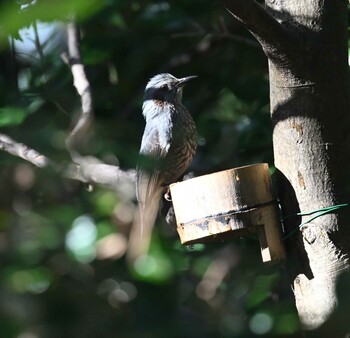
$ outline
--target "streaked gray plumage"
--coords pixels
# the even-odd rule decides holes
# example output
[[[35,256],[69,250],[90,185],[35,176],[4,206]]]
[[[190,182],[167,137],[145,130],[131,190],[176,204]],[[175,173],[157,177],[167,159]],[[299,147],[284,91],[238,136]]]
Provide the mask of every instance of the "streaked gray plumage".
[[[137,197],[139,204],[132,235],[137,236],[136,232],[139,232],[139,247],[131,250],[145,253],[148,248],[148,244],[157,215],[161,198],[169,184],[176,182],[187,169],[195,153],[196,147],[196,130],[194,122],[190,114],[182,104],[182,86],[195,76],[178,79],[169,74],[165,73],[152,77],[146,87],[142,112],[146,120],[146,124],[139,153],[152,161],[151,166],[142,166],[138,169],[137,182]]]

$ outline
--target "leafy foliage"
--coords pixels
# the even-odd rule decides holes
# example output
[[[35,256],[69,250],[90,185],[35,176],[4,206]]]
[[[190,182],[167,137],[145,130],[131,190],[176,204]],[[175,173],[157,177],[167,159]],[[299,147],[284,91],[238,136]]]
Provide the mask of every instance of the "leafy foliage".
[[[284,271],[278,267],[262,266],[256,240],[233,241],[190,248],[181,246],[174,230],[160,223],[154,234],[149,255],[130,267],[125,260],[126,237],[134,209],[130,190],[118,196],[99,187],[89,193],[82,184],[70,181],[34,167],[5,153],[0,153],[1,166],[0,205],[0,337],[219,337],[288,336],[298,331],[298,324],[291,295]],[[145,84],[152,75],[168,71],[176,76],[199,75],[199,79],[184,89],[184,103],[194,117],[198,128],[198,152],[191,169],[197,175],[255,162],[272,162],[271,128],[268,110],[268,85],[266,59],[252,37],[217,3],[209,0],[180,1],[82,1],[9,1],[1,3],[0,20],[4,35],[1,39],[0,70],[0,126],[3,132],[58,161],[66,161],[69,157],[63,144],[73,120],[80,110],[79,98],[73,89],[70,71],[59,57],[66,45],[61,22],[74,13],[79,20],[82,32],[82,52],[95,100],[95,134],[85,146],[86,153],[126,168],[135,166],[144,123],[140,112]],[[52,30],[50,37],[39,35],[48,23]],[[34,37],[37,24],[40,46]],[[221,277],[214,273],[221,269],[227,270]],[[26,43],[22,52],[18,46],[21,41]]]

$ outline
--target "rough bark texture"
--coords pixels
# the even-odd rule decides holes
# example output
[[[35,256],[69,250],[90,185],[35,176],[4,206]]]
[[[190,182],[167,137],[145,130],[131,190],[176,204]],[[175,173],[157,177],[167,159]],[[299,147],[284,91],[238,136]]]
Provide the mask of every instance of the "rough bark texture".
[[[278,190],[284,216],[310,211],[350,201],[349,188],[350,156],[349,158],[350,126],[348,86],[347,25],[347,0],[266,0],[266,16],[263,21],[259,17],[263,16],[260,7],[249,19],[242,7],[253,9],[258,5],[252,1],[232,0],[225,3],[230,12],[246,25],[261,44],[269,60],[271,112],[274,130],[273,136],[275,163],[277,174]],[[289,269],[292,278],[297,308],[301,321],[306,328],[315,328],[325,322],[337,305],[336,292],[336,281],[341,272],[349,269],[350,240],[349,207],[334,213],[322,216],[307,224],[286,240],[289,257]],[[284,232],[289,233],[311,216],[286,218]],[[276,25],[276,20],[279,22],[278,33],[268,28]],[[270,25],[271,17],[276,19],[274,23]]]
[[[347,188],[349,168],[349,141],[350,129],[348,103],[347,18],[347,2],[342,0],[314,1],[309,0],[297,1],[276,1],[269,7],[274,16],[295,35],[299,37],[297,45],[291,46],[294,50],[288,58],[284,60],[285,64],[277,64],[269,60],[271,101],[271,111],[274,129],[273,135],[275,164],[278,171],[279,193],[284,215],[314,210],[324,207],[339,204],[350,200]],[[302,322],[309,328],[317,327],[325,321],[336,306],[336,280],[340,273],[349,267],[349,225],[345,215],[349,215],[348,211],[343,211],[336,214],[325,215],[304,226],[297,235],[288,240],[289,250],[292,256],[290,262],[297,308]],[[303,219],[290,218],[286,225],[287,233],[309,217]]]

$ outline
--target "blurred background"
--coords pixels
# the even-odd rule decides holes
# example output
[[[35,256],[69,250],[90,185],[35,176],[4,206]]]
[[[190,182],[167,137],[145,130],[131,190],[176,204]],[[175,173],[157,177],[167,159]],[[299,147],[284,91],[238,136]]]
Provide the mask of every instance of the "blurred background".
[[[291,337],[299,335],[299,326],[287,272],[281,265],[262,265],[258,241],[255,237],[202,245],[181,246],[176,231],[160,221],[154,233],[149,254],[132,267],[124,260],[128,234],[135,207],[134,187],[127,186],[118,194],[100,187],[90,192],[84,184],[66,179],[48,170],[43,170],[5,152],[0,152],[0,338],[119,337],[123,338],[198,337]],[[0,5],[0,124],[2,132],[44,154],[63,165],[70,161],[64,142],[80,112],[80,99],[73,86],[71,72],[60,56],[66,49],[65,21],[74,12],[80,25],[82,56],[93,91],[95,111],[94,132],[84,146],[85,153],[126,169],[135,167],[144,126],[141,111],[144,87],[151,76],[161,72],[168,72],[178,77],[198,75],[184,90],[183,102],[193,116],[198,130],[198,150],[190,170],[195,176],[224,169],[260,162],[268,162],[273,172],[272,137],[269,109],[267,61],[260,47],[248,32],[217,2],[209,0],[176,1],[120,0],[36,0],[3,0]]]

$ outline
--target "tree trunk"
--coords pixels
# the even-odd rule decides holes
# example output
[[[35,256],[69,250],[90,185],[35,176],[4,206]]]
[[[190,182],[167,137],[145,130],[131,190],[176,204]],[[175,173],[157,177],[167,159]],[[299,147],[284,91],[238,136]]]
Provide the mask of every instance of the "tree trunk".
[[[266,11],[252,0],[229,0],[224,2],[230,12],[246,25],[261,44],[269,60],[271,114],[274,128],[273,137],[275,164],[277,171],[278,192],[284,217],[300,212],[304,213],[339,204],[349,202],[350,142],[349,89],[347,43],[347,0],[266,0]],[[349,207],[316,218],[298,229],[298,225],[311,218],[311,216],[289,217],[285,220],[284,228],[289,259],[289,265],[299,317],[305,328],[316,328],[325,322],[336,306],[336,281],[341,272],[349,269],[350,240]]]
[[[284,215],[315,210],[349,201],[349,196],[345,189],[349,170],[349,134],[347,32],[347,2],[337,0],[323,1],[287,1],[271,10],[288,23],[294,22],[291,29],[300,39],[293,58],[284,68],[269,60],[271,111],[274,129],[273,137],[275,164],[278,171],[279,193]],[[325,321],[336,306],[335,284],[339,273],[348,267],[349,243],[348,221],[339,214],[329,214],[318,218],[303,227],[299,233],[288,241],[290,252],[293,258],[290,262],[297,308],[302,322],[308,327],[316,327]],[[290,232],[305,219],[291,219],[286,224],[286,233]]]

